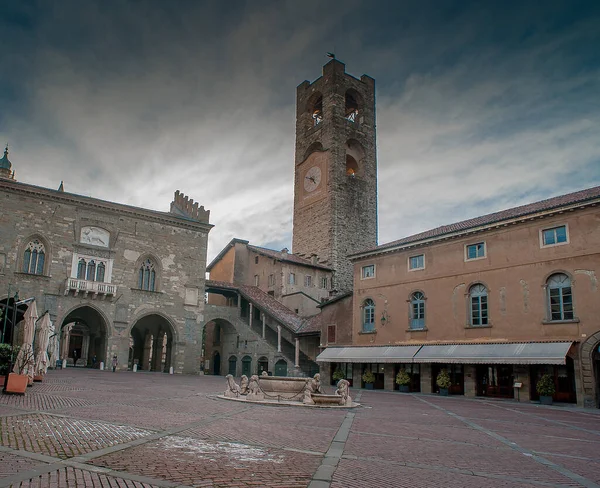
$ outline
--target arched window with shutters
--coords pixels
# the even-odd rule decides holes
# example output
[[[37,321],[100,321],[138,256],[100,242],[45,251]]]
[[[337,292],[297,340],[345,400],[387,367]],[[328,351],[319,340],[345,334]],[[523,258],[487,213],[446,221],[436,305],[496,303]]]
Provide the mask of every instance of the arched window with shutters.
[[[157,276],[156,267],[155,263],[150,258],[146,258],[142,263],[139,269],[138,281],[138,285],[139,289],[147,291],[156,291],[156,280]]]
[[[104,263],[103,262],[99,262],[97,266],[96,273],[96,281],[100,282],[104,282],[105,280],[105,276],[106,268]]]
[[[77,271],[77,279],[85,280],[86,278],[86,273],[87,265],[85,259],[81,258],[78,262]]]
[[[87,281],[95,281],[96,275],[96,264],[95,260],[90,260],[87,265],[87,273],[86,277]]]
[[[375,329],[375,302],[371,299],[366,299],[363,303],[363,323],[362,332],[373,332]]]
[[[410,328],[414,330],[419,330],[425,328],[425,297],[423,293],[419,291],[412,293],[410,300]]]
[[[550,276],[547,281],[547,291],[548,313],[549,320],[553,321],[574,320],[572,285],[570,277],[563,273],[557,273]]]
[[[485,326],[489,324],[488,311],[488,292],[486,287],[482,284],[475,284],[469,289],[470,307],[470,326]]]
[[[23,273],[42,275],[44,274],[44,268],[46,257],[46,252],[44,244],[38,239],[34,239],[29,241],[23,253]]]

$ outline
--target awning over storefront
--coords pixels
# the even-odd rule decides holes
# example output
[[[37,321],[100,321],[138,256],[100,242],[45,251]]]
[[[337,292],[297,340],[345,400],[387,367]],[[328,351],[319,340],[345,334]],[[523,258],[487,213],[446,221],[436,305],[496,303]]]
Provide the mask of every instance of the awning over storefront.
[[[407,345],[409,346],[378,346],[356,347],[329,347],[316,357],[316,362],[323,362],[367,363],[410,363],[421,346]]]
[[[560,365],[566,363],[566,356],[573,342],[556,342],[554,343],[514,343],[492,344],[465,344],[443,345],[423,345],[412,360],[416,363],[446,363],[469,364],[553,364]]]

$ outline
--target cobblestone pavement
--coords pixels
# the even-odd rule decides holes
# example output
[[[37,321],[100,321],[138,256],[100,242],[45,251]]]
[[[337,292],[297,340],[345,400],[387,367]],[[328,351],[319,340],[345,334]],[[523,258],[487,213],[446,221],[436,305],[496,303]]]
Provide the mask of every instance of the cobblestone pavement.
[[[23,396],[0,395],[0,487],[195,487],[228,488],[253,487],[301,488],[460,487],[600,487],[600,412],[511,402],[372,391],[352,391],[364,407],[351,410],[331,410],[268,406],[229,402],[214,397],[224,389],[224,378],[137,373],[118,373],[72,369],[50,372],[42,384],[37,383]]]

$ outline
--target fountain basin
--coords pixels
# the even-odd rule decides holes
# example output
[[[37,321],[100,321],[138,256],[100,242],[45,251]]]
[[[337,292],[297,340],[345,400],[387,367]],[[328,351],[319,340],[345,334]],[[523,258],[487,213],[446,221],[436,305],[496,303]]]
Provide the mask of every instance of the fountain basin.
[[[259,376],[258,379],[259,385],[265,396],[279,398],[283,400],[297,400],[302,398],[305,387],[310,378],[287,377],[275,376]]]

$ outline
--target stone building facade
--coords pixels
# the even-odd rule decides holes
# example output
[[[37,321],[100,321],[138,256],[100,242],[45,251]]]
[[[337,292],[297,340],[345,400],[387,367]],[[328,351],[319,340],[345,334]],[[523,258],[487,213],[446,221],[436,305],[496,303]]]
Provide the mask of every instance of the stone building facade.
[[[411,390],[428,393],[437,391],[435,380],[440,368],[449,371],[452,378],[451,393],[473,396],[500,396],[524,401],[537,400],[536,384],[542,374],[550,373],[556,388],[555,401],[570,402],[587,407],[599,405],[600,373],[600,335],[598,275],[600,268],[600,186],[438,228],[353,255],[354,287],[349,347],[329,347],[319,356],[326,376],[339,367],[351,369],[355,386],[361,385],[361,374],[368,369],[376,374],[375,387],[395,389],[394,378],[400,368],[406,369],[412,376]]]
[[[117,356],[119,370],[135,365],[144,370],[167,371],[172,367],[176,373],[197,373],[200,368],[207,240],[210,229],[209,212],[177,191],[169,212],[154,211],[64,192],[62,188],[53,190],[18,182],[6,177],[0,180],[0,297],[12,296],[17,289],[20,297],[36,297],[39,313],[48,310],[60,336],[61,358],[77,366],[108,364]],[[9,342],[12,329],[10,325],[2,338]]]
[[[320,262],[334,270],[334,289],[340,292],[352,289],[352,265],[346,256],[377,244],[377,175],[375,113],[375,81],[365,74],[359,79],[346,73],[344,64],[334,59],[323,67],[323,75],[312,83],[305,81],[297,87],[297,95],[293,236],[293,253],[309,259],[315,254]]]
[[[239,239],[232,239],[228,245],[219,253],[207,267],[210,277],[214,280],[255,286],[272,296],[288,308],[302,317],[306,317],[319,313],[318,307],[322,302],[330,297],[333,274],[333,270],[326,266],[319,264],[315,259],[309,260],[290,253],[285,249],[278,251],[251,245],[246,241]],[[223,301],[222,297],[214,296],[210,300]]]

